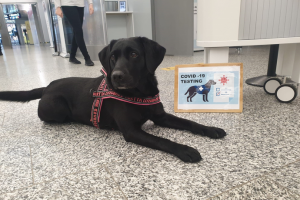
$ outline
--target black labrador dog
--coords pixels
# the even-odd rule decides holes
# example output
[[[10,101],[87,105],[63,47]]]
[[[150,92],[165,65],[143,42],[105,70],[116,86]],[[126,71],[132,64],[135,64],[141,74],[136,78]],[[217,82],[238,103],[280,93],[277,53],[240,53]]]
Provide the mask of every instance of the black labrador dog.
[[[180,118],[165,112],[162,103],[158,103],[154,105],[136,105],[110,98],[103,100],[101,112],[101,119],[99,125],[101,129],[112,129],[121,131],[126,141],[134,143],[173,154],[185,162],[197,162],[201,160],[201,156],[197,150],[188,146],[176,143],[166,139],[152,135],[142,130],[141,127],[147,120],[152,120],[156,125],[164,127],[183,130],[187,130],[195,134],[209,137],[214,139],[223,138],[226,134],[223,129],[201,125],[192,121]],[[157,95],[159,92],[155,75],[155,71],[162,61],[165,54],[165,48],[153,41],[143,37],[133,37],[133,38],[114,40],[99,53],[99,57],[100,61],[107,73],[106,80],[108,87],[113,91],[121,95],[128,97],[138,97],[142,98]],[[31,100],[40,99],[38,109],[38,115],[41,120],[47,122],[67,122],[71,121],[93,126],[91,119],[91,108],[94,101],[90,91],[96,91],[104,76],[94,78],[85,78],[73,77],[56,80],[50,83],[47,87],[39,88],[28,91],[10,91],[0,92],[0,100],[26,102]]]

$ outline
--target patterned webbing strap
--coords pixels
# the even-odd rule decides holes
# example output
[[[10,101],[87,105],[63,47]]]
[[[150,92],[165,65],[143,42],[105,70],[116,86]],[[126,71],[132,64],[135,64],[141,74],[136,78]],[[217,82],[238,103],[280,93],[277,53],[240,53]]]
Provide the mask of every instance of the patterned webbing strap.
[[[110,89],[108,89],[105,78],[107,75],[106,71],[103,69],[101,69],[101,73],[105,76],[104,77],[99,86],[97,91],[93,92],[93,97],[95,97],[95,99],[92,106],[91,116],[91,120],[93,124],[96,128],[100,128],[100,115],[102,104],[104,99],[111,98],[121,101],[133,104],[140,105],[153,105],[159,103],[160,103],[160,99],[159,94],[158,94],[153,97],[142,98],[136,97],[126,97],[119,94],[115,92]]]

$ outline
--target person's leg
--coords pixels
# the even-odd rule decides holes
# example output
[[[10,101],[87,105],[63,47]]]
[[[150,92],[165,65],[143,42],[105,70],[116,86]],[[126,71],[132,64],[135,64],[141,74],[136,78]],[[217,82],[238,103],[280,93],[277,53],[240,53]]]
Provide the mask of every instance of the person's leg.
[[[82,29],[84,14],[84,8],[82,7],[77,7],[77,8],[81,22],[81,27]],[[93,66],[95,64],[91,61],[90,57],[89,59],[85,59],[85,65],[89,66]]]
[[[78,47],[75,36],[75,33],[73,33],[73,36],[71,49],[70,58],[75,58]],[[80,23],[80,27],[82,27],[83,23],[84,8],[79,7],[75,7],[77,10],[79,15]]]
[[[76,42],[75,35],[74,33],[73,36],[72,43],[71,47],[70,58],[75,58],[78,46]]]
[[[76,23],[76,17],[74,17],[74,16],[79,15],[75,6],[62,6],[63,13],[67,16],[66,17],[70,23],[73,29],[73,36],[70,55],[69,61],[72,63],[76,64],[80,64],[82,63],[75,58],[78,46],[76,40],[74,25],[74,23]],[[71,17],[69,15],[71,14],[69,13],[73,13],[70,15],[74,15]],[[69,19],[72,19],[72,22],[71,20]],[[74,19],[75,22],[73,22]]]
[[[81,64],[81,62],[75,58],[78,46],[76,42],[75,35],[73,35],[72,43],[71,47],[71,51],[69,61],[70,62],[74,64]]]
[[[83,24],[84,12],[84,7],[77,7],[77,8],[79,15],[81,24],[81,28]]]
[[[73,28],[74,35],[76,43],[76,44],[73,49],[74,39],[72,43],[72,48],[71,53],[73,57],[74,55],[74,51],[76,55],[75,47],[78,45],[79,49],[80,49],[86,61],[91,59],[90,58],[89,55],[87,51],[83,36],[82,24],[83,20],[83,14],[84,8],[82,8],[74,6],[62,6],[62,9],[64,14],[69,21],[71,25]]]

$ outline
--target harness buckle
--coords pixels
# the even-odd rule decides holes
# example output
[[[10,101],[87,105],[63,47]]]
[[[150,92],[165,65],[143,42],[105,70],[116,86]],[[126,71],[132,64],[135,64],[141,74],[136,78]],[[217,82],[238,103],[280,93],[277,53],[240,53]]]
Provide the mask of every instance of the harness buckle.
[[[92,90],[94,89],[92,87],[89,92],[90,92],[91,96],[93,97],[93,96],[96,91]]]

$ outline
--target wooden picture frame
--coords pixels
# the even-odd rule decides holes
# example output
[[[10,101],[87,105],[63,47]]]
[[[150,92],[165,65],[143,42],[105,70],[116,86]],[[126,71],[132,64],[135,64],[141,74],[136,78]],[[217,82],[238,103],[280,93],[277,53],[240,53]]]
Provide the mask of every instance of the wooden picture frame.
[[[235,112],[239,113],[243,111],[243,63],[213,63],[211,64],[199,64],[179,65],[175,66],[174,97],[174,111],[177,112]],[[197,96],[202,96],[203,98],[202,103],[198,97],[191,102],[189,101],[198,94],[202,94]],[[229,75],[229,78],[224,75],[217,80],[214,79],[223,73]],[[206,79],[214,74],[214,78],[210,79],[206,84]],[[191,80],[184,80],[187,76]],[[212,89],[214,93],[208,94]],[[200,93],[206,90],[206,94]],[[228,82],[228,86],[234,86],[230,87],[225,86]],[[179,73],[181,73],[181,77],[179,77]],[[228,99],[228,103],[224,102]],[[199,83],[204,79],[204,82]],[[209,94],[210,99],[207,99]],[[212,81],[211,86],[209,82]],[[190,73],[185,75],[184,73]],[[201,85],[196,87],[195,85]],[[198,72],[199,76],[196,75]]]

